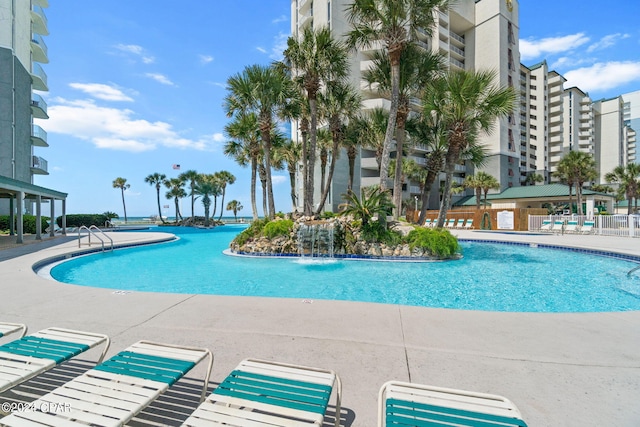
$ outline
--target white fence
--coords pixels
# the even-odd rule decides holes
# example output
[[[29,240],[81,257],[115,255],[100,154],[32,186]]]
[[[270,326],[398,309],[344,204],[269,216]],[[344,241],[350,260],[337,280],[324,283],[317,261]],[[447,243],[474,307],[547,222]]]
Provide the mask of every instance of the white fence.
[[[640,215],[596,215],[591,217],[574,215],[570,216],[562,215],[548,215],[544,216],[534,215],[529,215],[528,227],[529,231],[535,231],[555,233],[577,233],[615,236],[636,237],[640,237]],[[588,231],[589,227],[585,227],[585,221],[589,222],[593,222],[593,227]],[[554,227],[557,221],[562,221],[562,228],[559,224]],[[577,222],[577,226],[573,227],[574,221]]]

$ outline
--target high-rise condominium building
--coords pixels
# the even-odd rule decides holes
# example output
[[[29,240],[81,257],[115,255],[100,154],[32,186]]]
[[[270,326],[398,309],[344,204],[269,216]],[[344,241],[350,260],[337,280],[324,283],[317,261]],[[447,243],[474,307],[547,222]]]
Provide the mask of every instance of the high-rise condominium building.
[[[0,214],[17,215],[18,241],[22,238],[22,213],[35,211],[39,217],[42,201],[50,202],[50,213],[54,216],[54,200],[62,200],[64,204],[67,194],[33,185],[34,175],[48,174],[46,161],[39,153],[40,149],[48,147],[47,134],[44,129],[34,123],[34,118],[48,119],[47,106],[44,99],[34,91],[48,91],[47,75],[41,65],[49,62],[48,51],[43,37],[48,35],[47,19],[43,9],[48,7],[48,0],[0,0]]]
[[[518,1],[492,0],[464,0],[453,3],[452,10],[437,12],[435,28],[430,29],[431,37],[425,32],[417,43],[422,48],[443,55],[450,69],[490,69],[497,72],[497,85],[516,87],[519,79],[518,16]],[[519,117],[514,114],[497,122],[491,135],[481,137],[488,150],[487,162],[484,168],[496,175],[503,189],[520,183],[519,161],[520,157],[516,136],[519,132]],[[291,0],[291,31],[294,36],[307,26],[317,28],[328,26],[339,39],[351,30],[344,11],[353,0]],[[379,42],[355,52],[351,58],[351,84],[362,91],[364,111],[380,107],[389,108],[389,101],[362,81],[362,72],[372,66],[374,53],[383,46]],[[375,149],[361,146],[356,163],[356,173],[354,179],[354,191],[379,183],[378,165]],[[326,209],[336,210],[347,187],[347,170],[346,157],[343,152],[339,158]],[[409,149],[409,156],[419,164],[425,165],[426,147],[417,145]],[[409,181],[403,188],[403,198],[411,200],[421,192],[418,183]],[[456,183],[461,184],[465,173],[469,171],[469,165],[459,164],[457,168]],[[438,188],[432,192],[431,206],[437,207],[438,202]],[[292,127],[293,137],[297,136],[297,127],[295,122]],[[439,187],[444,179],[443,174],[434,186]],[[302,191],[300,183],[298,190],[300,201]]]

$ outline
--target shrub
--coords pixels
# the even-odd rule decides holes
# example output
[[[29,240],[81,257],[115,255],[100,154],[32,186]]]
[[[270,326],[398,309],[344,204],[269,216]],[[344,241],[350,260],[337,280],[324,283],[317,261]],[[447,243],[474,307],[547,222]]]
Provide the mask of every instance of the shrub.
[[[362,226],[362,238],[369,243],[374,242],[383,243],[392,246],[397,245],[402,243],[402,235],[398,232],[387,229],[384,225],[377,221],[374,221]]]
[[[460,252],[460,248],[457,240],[447,229],[438,229],[416,228],[407,235],[406,240],[412,250],[417,247],[427,251],[432,255],[444,258],[449,258]]]
[[[99,227],[104,227],[105,222],[109,219],[107,215],[103,214],[73,214],[69,215],[66,215],[66,223],[67,227],[79,227],[84,226],[89,227],[92,225]],[[60,228],[62,225],[62,218],[61,216],[56,219],[56,223]]]
[[[271,239],[277,236],[286,236],[290,234],[293,228],[294,224],[292,220],[278,220],[269,222],[264,226],[263,231],[263,235],[270,239]]]
[[[267,222],[266,220],[254,220],[249,227],[244,230],[235,237],[234,242],[240,246],[244,245],[247,241],[260,235],[264,227]]]
[[[36,234],[36,216],[32,215],[23,215],[23,233]],[[5,230],[8,232],[10,228],[10,221],[8,215],[2,215],[0,218],[0,230]],[[41,229],[43,233],[48,226],[49,217],[41,216]],[[16,228],[17,216],[14,216],[14,231]]]

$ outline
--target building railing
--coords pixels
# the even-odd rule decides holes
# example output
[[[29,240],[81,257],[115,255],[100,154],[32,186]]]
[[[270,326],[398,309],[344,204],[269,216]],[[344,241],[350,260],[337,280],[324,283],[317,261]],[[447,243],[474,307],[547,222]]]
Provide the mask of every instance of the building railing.
[[[44,130],[39,126],[34,124],[33,126],[32,124],[32,135],[30,135],[34,138],[37,138],[41,140],[46,144],[47,142],[47,132]]]
[[[32,156],[32,167],[40,170],[46,172],[48,172],[48,162],[44,158],[37,156]]]
[[[32,39],[31,41],[39,46],[43,51],[46,57],[47,55],[48,57],[48,48],[43,39],[39,34],[32,34]]]
[[[590,234],[610,236],[633,237],[640,237],[640,215],[584,215],[580,216],[576,215],[548,215],[544,216],[536,215],[529,215],[529,231],[540,231],[564,233],[570,221],[577,221],[577,226],[575,232],[579,234]],[[557,221],[563,222],[563,228],[554,230],[550,227],[545,227],[545,220],[552,225]],[[593,222],[592,228],[585,227],[585,222]],[[584,231],[588,229],[588,232]]]

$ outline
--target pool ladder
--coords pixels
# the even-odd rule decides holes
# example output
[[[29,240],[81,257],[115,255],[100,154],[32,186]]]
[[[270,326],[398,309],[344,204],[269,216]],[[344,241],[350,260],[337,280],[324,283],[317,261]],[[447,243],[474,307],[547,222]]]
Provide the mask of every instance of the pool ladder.
[[[78,230],[78,247],[81,247],[82,230],[87,230],[88,240],[88,246],[91,246],[91,237],[94,236],[101,242],[103,253],[105,250],[105,242],[106,240],[101,237],[101,235],[108,239],[110,243],[110,251],[113,251],[113,240],[109,236],[96,226],[94,225],[87,227],[83,225]]]
[[[627,277],[630,277],[632,273],[633,273],[638,270],[640,270],[640,265],[637,266],[633,268],[627,273]]]

